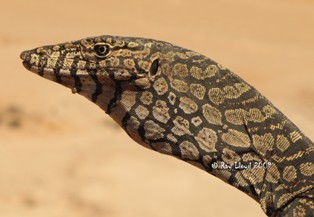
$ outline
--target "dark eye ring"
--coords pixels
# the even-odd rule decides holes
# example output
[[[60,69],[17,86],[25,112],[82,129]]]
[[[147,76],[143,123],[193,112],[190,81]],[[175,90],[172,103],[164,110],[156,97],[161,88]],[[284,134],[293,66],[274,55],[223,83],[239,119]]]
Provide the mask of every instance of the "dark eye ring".
[[[109,49],[110,49],[108,45],[103,43],[99,43],[95,45],[94,46],[94,51],[96,56],[102,58],[106,57],[108,55],[109,51]]]

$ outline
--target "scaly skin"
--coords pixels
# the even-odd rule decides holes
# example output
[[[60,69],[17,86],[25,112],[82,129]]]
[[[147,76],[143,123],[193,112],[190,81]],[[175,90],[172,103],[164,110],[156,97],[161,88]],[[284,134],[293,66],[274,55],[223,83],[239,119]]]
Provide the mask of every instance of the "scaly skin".
[[[266,214],[270,216],[313,216],[314,204],[314,144],[290,121],[261,94],[235,74],[208,58],[195,52],[161,41],[140,38],[109,36],[99,36],[51,46],[46,46],[23,52],[21,56],[24,66],[29,70],[43,77],[61,84],[84,96],[96,104],[114,119],[127,133],[137,143],[159,152],[177,157],[202,169],[243,191],[259,203]]]

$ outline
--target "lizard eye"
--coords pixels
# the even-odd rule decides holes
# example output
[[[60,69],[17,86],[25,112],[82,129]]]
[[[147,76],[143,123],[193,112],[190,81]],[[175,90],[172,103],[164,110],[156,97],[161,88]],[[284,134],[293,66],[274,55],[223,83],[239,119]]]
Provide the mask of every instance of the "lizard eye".
[[[94,51],[96,56],[100,58],[103,58],[107,56],[109,52],[109,47],[108,45],[103,43],[99,43],[99,44],[94,45]]]

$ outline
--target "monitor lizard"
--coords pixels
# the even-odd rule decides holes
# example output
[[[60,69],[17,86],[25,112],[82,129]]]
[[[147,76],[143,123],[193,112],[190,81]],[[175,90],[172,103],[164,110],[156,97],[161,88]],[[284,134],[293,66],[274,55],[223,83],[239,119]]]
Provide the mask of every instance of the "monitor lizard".
[[[141,38],[113,36],[100,36],[54,45],[45,46],[22,52],[20,56],[25,67],[36,74],[70,88],[73,92],[84,96],[102,109],[116,121],[134,141],[146,147],[164,154],[171,155],[196,166],[219,178],[247,194],[259,203],[265,213],[269,216],[313,216],[314,208],[314,144],[284,115],[268,100],[254,88],[235,74],[214,61],[198,53],[163,41]]]

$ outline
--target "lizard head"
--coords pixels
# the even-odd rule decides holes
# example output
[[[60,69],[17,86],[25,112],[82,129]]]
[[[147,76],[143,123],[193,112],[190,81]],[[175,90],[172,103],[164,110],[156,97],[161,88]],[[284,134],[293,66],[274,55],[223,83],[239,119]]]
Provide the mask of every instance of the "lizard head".
[[[93,37],[71,42],[54,45],[40,47],[27,51],[22,52],[20,56],[23,61],[23,65],[29,70],[43,77],[61,84],[72,89],[72,92],[81,94],[95,102],[100,94],[107,90],[102,89],[115,89],[117,84],[128,83],[128,88],[148,88],[154,80],[156,76],[161,73],[160,63],[165,50],[171,49],[171,44],[150,39],[125,37],[107,36],[102,36],[98,37]]]

